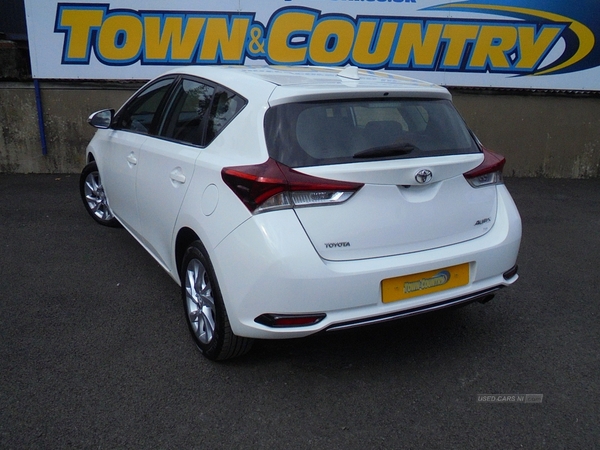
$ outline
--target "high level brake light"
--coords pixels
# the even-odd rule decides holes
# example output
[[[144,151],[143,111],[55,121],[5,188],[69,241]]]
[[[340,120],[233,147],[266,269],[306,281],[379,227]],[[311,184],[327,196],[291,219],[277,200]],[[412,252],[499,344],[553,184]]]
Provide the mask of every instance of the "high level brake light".
[[[483,148],[482,149],[484,156],[484,161],[477,167],[468,172],[464,173],[464,176],[469,183],[475,188],[503,183],[503,177],[502,172],[506,161],[504,157],[500,155]]]
[[[323,179],[298,172],[270,158],[266,162],[258,165],[230,167],[222,169],[222,177],[224,181],[242,201],[251,212],[255,214],[271,210],[284,209],[299,207],[338,204],[346,201],[363,186],[363,184]]]

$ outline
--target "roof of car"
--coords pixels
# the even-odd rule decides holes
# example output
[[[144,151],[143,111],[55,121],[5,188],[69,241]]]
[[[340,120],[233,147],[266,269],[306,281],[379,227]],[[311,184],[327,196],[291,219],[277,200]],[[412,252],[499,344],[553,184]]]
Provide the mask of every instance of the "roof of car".
[[[343,68],[338,68],[307,66],[277,66],[253,65],[251,66],[189,66],[171,71],[196,76],[217,82],[243,95],[257,87],[257,83],[272,86],[276,93],[271,99],[275,102],[292,97],[307,97],[314,96],[318,97],[328,94],[334,96],[359,96],[385,92],[392,96],[404,95],[433,97],[440,98],[450,98],[448,91],[444,88],[428,82],[401,76],[381,70],[375,71],[360,69],[350,66]]]

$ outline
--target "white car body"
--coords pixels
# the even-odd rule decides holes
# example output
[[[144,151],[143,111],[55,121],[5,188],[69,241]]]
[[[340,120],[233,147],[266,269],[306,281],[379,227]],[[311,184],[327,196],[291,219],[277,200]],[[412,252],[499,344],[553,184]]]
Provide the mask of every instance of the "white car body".
[[[204,148],[129,130],[99,129],[87,149],[87,161],[96,161],[110,208],[121,224],[144,246],[177,283],[181,283],[181,254],[191,237],[201,241],[214,268],[233,334],[249,338],[288,338],[305,336],[321,331],[379,322],[478,299],[487,299],[494,291],[517,281],[516,262],[521,236],[521,221],[513,200],[500,178],[474,188],[463,175],[484,164],[484,152],[412,158],[378,158],[345,163],[295,167],[294,171],[308,176],[362,185],[350,198],[335,204],[256,211],[250,211],[224,179],[223,168],[261,165],[270,159],[265,129],[266,114],[273,107],[297,102],[380,98],[450,100],[448,90],[431,84],[378,72],[330,69],[313,68],[231,67],[188,67],[169,72],[165,75],[212,81],[243,97],[247,102],[226,127]],[[383,281],[414,274],[423,274],[421,284],[433,283],[426,273],[460,266],[468,272],[466,283],[456,287],[426,290],[409,298],[384,302]],[[317,321],[293,327],[276,321],[278,317],[301,317],[318,316]],[[423,170],[434,177],[420,184],[417,174]],[[273,322],[256,319],[267,314]]]

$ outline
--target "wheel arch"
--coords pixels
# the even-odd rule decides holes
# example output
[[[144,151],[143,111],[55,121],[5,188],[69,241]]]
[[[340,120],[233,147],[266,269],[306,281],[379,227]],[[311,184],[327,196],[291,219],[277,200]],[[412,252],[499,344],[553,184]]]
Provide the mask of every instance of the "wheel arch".
[[[192,242],[200,240],[197,234],[191,228],[185,227],[180,229],[177,235],[175,245],[175,259],[178,277],[181,273],[181,267],[185,253],[188,248]]]

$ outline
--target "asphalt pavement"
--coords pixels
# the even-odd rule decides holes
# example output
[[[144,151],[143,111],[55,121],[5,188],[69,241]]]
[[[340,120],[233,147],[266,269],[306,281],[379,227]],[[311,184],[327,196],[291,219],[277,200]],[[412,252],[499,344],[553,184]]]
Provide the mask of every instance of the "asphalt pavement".
[[[129,448],[200,449],[284,449],[513,448],[600,449],[600,314],[600,180],[507,179],[506,183],[522,214],[524,234],[519,260],[521,280],[488,303],[411,318],[387,324],[289,341],[260,341],[245,357],[218,364],[202,358],[188,335],[177,286],[125,230],[100,227],[86,214],[78,195],[77,175],[5,175],[0,175],[0,449]]]

